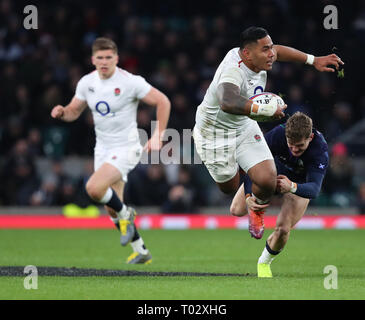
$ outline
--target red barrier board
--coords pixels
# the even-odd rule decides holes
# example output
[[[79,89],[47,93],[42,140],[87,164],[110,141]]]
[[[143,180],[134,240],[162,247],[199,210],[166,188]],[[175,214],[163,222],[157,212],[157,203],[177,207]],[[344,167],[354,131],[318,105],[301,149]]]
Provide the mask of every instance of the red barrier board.
[[[231,216],[217,215],[196,215],[192,214],[184,215],[176,215],[149,214],[137,216],[136,221],[137,227],[143,229],[214,229],[223,228],[248,229],[248,220],[247,216],[240,218]],[[68,218],[61,215],[0,215],[0,229],[93,229],[102,229],[115,228],[108,216],[100,216],[96,218]],[[298,229],[329,229],[333,228],[340,229],[350,229],[365,228],[365,216],[342,215],[344,216],[304,216],[295,227]],[[265,228],[275,228],[276,216],[265,216]]]

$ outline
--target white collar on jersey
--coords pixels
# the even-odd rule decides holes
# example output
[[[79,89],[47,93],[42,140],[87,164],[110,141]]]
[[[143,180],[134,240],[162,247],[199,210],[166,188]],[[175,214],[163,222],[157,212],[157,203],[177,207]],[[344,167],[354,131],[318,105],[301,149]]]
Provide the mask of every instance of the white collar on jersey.
[[[104,81],[109,81],[116,77],[116,75],[118,71],[118,66],[116,66],[114,73],[108,78],[104,79],[100,78],[99,74],[100,73],[96,72],[99,79],[101,81],[106,82]]]
[[[243,60],[239,54],[239,48],[236,48],[235,52],[237,56],[239,61],[241,61],[243,62],[239,64],[242,69],[246,70],[249,75],[251,76],[255,76],[259,74],[263,71],[267,72],[264,70],[262,70],[258,72],[256,72],[247,67],[243,61]]]

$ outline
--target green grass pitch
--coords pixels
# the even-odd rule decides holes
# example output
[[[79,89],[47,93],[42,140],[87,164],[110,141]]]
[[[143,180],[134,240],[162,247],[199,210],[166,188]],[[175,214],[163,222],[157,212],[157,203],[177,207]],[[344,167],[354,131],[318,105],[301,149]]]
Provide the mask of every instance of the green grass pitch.
[[[274,299],[365,299],[365,261],[364,248],[365,230],[293,230],[286,248],[272,263],[273,279],[257,279],[256,274],[256,264],[271,230],[266,230],[263,240],[251,239],[247,230],[222,229],[218,230],[142,230],[141,233],[154,258],[151,265],[128,265],[124,262],[131,251],[130,246],[122,248],[119,244],[119,233],[115,230],[0,230],[0,266],[19,266],[34,265],[40,267],[48,266],[122,270],[153,271],[169,271],[243,274],[240,276],[168,276],[76,277],[46,276],[38,277],[38,290],[26,290],[23,285],[24,277],[0,276],[0,300],[25,299],[107,299],[154,300],[177,299],[181,300]],[[326,275],[323,268],[328,265],[335,265],[338,271],[338,289],[325,289],[324,282]]]

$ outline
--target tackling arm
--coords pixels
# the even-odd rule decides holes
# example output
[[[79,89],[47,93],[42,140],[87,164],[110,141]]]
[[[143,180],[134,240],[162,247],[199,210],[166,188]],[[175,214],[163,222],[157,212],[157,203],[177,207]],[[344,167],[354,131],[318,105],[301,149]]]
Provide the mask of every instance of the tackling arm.
[[[324,177],[324,173],[319,172],[315,171],[308,172],[306,182],[301,184],[298,184],[289,180],[285,175],[278,175],[277,183],[277,187],[280,193],[285,193],[290,192],[304,198],[313,199],[319,195]]]

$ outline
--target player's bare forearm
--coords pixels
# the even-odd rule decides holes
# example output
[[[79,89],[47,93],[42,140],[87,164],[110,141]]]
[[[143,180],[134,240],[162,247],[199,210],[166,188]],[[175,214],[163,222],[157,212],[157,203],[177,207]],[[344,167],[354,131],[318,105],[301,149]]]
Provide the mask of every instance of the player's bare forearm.
[[[274,50],[276,51],[277,57],[277,61],[288,62],[294,62],[305,63],[307,58],[307,54],[299,50],[295,49],[294,48],[280,45],[274,45]]]
[[[218,99],[220,103],[222,111],[232,114],[243,115],[249,116],[251,111],[252,101],[241,96],[239,92],[239,88],[235,85],[230,83],[223,83],[218,86],[217,91]]]
[[[152,107],[156,107],[156,114],[157,126],[153,134],[160,134],[166,129],[169,118],[170,113],[171,105],[170,101],[167,96],[157,89],[152,87],[149,93],[141,100],[145,103]]]
[[[279,45],[273,45],[276,52],[276,60],[278,61],[289,62],[308,63],[312,65],[316,69],[321,72],[334,72],[335,70],[327,66],[333,65],[338,71],[340,65],[344,65],[344,63],[336,54],[332,54],[325,56],[315,57],[293,48],[285,46]],[[313,59],[309,59],[310,56]]]
[[[58,105],[54,107],[51,112],[51,117],[66,122],[71,122],[77,119],[78,117],[76,113],[71,110],[70,110],[69,106],[64,107],[60,105]]]
[[[75,96],[70,103],[65,107],[58,105],[53,108],[51,112],[51,117],[67,122],[71,122],[76,120],[87,106],[86,102],[78,99]]]
[[[164,97],[157,105],[156,114],[157,126],[155,130],[156,134],[157,134],[161,135],[167,127],[168,122],[171,108],[171,104],[169,100],[165,95]]]
[[[150,92],[143,100],[146,103],[152,106],[156,106],[156,118],[157,122],[156,127],[151,137],[143,148],[147,152],[160,150],[162,146],[163,136],[164,130],[166,129],[169,118],[171,106],[169,99],[162,93],[156,89],[152,88]]]
[[[67,122],[72,122],[78,119],[80,115],[80,113],[78,112],[74,112],[76,111],[69,108],[68,107],[67,105],[64,109],[64,113],[61,119],[60,120]]]
[[[287,107],[287,105],[282,105],[277,102],[277,100],[271,99],[269,104],[265,104],[255,103],[249,99],[244,98],[240,94],[240,88],[234,84],[225,82],[218,85],[217,91],[217,95],[220,106],[223,111],[231,114],[240,115],[244,115],[249,117],[254,120],[256,120],[258,116],[262,116],[268,121],[279,120],[285,116],[284,111]]]

